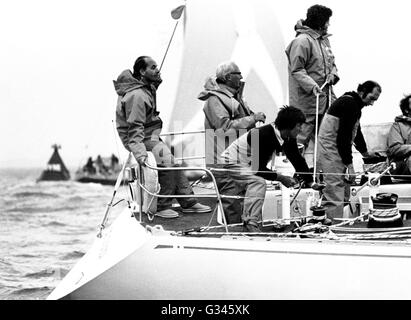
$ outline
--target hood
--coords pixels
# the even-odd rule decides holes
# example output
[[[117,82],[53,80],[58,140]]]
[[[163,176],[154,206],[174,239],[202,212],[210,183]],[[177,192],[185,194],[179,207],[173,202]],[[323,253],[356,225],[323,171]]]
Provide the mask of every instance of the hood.
[[[113,80],[113,85],[114,83],[115,90],[119,96],[124,96],[126,93],[144,86],[149,86],[148,84],[144,82],[133,77],[131,71],[129,70],[125,70],[118,76],[117,80]]]
[[[212,95],[224,94],[228,96],[228,97],[232,97],[234,95],[219,85],[214,77],[208,77],[204,85],[204,90],[198,95],[198,99],[205,101]]]
[[[294,28],[296,32],[296,36],[298,36],[300,34],[307,34],[311,36],[312,38],[317,39],[321,37],[323,38],[327,38],[331,36],[331,34],[326,34],[322,36],[319,33],[307,26],[303,25],[304,20],[303,19],[299,19],[301,20],[298,20]]]
[[[395,118],[395,122],[399,122],[411,124],[411,117],[406,116],[404,115],[400,115],[402,116],[398,116]]]

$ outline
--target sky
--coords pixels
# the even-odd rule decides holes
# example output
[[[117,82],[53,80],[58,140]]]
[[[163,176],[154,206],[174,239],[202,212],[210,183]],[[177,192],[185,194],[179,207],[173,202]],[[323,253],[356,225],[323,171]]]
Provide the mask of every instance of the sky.
[[[109,155],[121,148],[112,123],[117,98],[112,83],[123,70],[131,68],[138,55],[152,52],[159,56],[163,54],[174,25],[169,13],[176,1],[93,1],[16,0],[0,2],[0,27],[2,31],[2,49],[0,53],[0,120],[0,167],[44,167],[52,153],[51,145],[58,142],[62,147],[60,152],[67,166],[76,167],[90,155]]]
[[[122,70],[131,68],[137,56],[145,54],[151,55],[160,63],[175,24],[169,12],[184,1],[165,0],[135,1],[119,0],[98,1],[90,0],[53,1],[49,0],[15,0],[0,3],[0,27],[2,31],[0,57],[0,167],[44,167],[52,152],[51,145],[58,142],[62,147],[60,152],[67,166],[74,169],[84,162],[88,156],[107,155],[125,152],[114,129],[114,112],[117,99],[112,82]],[[335,0],[318,1],[334,9],[330,29],[332,46],[342,80],[335,89],[338,96],[357,87],[359,82],[371,79],[377,80],[382,86],[383,92],[379,101],[363,113],[363,122],[368,123],[392,121],[399,112],[398,103],[404,94],[411,93],[409,77],[411,73],[409,35],[407,23],[411,5],[407,1]],[[278,6],[278,1],[271,1],[283,30],[286,44],[294,37],[293,26],[297,20],[304,17],[307,8],[316,2],[304,0],[291,0]],[[177,34],[171,45],[162,73],[164,84],[178,71],[173,68],[178,60],[177,53],[183,44],[182,35]],[[174,86],[162,85],[159,101],[160,112],[166,117]],[[212,7],[209,21],[212,23]]]

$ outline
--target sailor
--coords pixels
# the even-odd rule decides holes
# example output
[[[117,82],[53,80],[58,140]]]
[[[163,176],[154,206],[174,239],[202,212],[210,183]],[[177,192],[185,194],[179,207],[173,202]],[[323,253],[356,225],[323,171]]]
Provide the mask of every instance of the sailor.
[[[313,5],[307,10],[306,19],[298,21],[295,27],[296,32],[296,36],[291,42],[286,49],[286,54],[288,59],[289,87],[289,104],[294,106],[302,110],[306,117],[306,122],[303,124],[302,131],[298,137],[298,143],[303,144],[306,150],[309,145],[310,141],[314,142],[315,129],[316,119],[316,94],[321,93],[319,101],[319,123],[321,123],[322,118],[330,103],[336,99],[332,86],[338,82],[339,78],[335,62],[335,58],[331,49],[329,38],[328,29],[332,12],[330,8],[320,5]],[[313,166],[311,158],[308,165]],[[306,154],[306,160],[310,156]],[[322,92],[321,87],[325,85]]]
[[[119,167],[119,159],[113,154],[111,155],[111,159],[110,168],[112,172],[114,172],[118,171]]]
[[[318,155],[317,159],[318,169],[322,170],[325,186],[323,193],[323,204],[328,218],[343,218],[343,206],[349,201],[350,186],[355,180],[356,176],[353,165],[352,148],[353,144],[364,158],[374,157],[378,155],[376,152],[368,152],[366,143],[360,127],[360,120],[363,107],[371,105],[378,99],[381,93],[381,86],[377,83],[373,81],[367,81],[357,87],[357,91],[347,92],[333,103],[325,115],[319,130],[318,141]]]
[[[402,179],[411,179],[411,95],[406,95],[400,102],[400,108],[402,112],[402,115],[396,117],[394,122],[391,127],[388,136],[388,147],[387,154],[390,161],[396,163],[396,168],[390,173],[394,175],[403,175]]]
[[[107,166],[105,165],[101,156],[99,154],[96,159],[95,163],[97,167],[97,172],[100,174],[106,174],[108,170]]]
[[[276,120],[272,123],[253,129],[236,140],[222,153],[221,159],[224,163],[224,169],[227,173],[228,177],[232,179],[241,187],[245,194],[244,204],[242,212],[237,212],[244,224],[245,230],[249,232],[261,232],[262,209],[266,191],[266,180],[277,180],[287,187],[293,186],[297,182],[293,177],[280,174],[268,169],[267,164],[271,159],[274,152],[284,152],[294,167],[308,187],[313,187],[312,175],[308,171],[307,163],[299,151],[297,146],[296,137],[300,132],[302,125],[305,121],[305,117],[301,110],[291,106],[284,106],[278,113]]]
[[[206,144],[205,142],[205,160],[207,168],[217,169],[212,172],[217,179],[218,189],[221,194],[235,196],[241,196],[241,188],[237,187],[235,182],[231,179],[222,171],[218,171],[223,165],[218,162],[220,154],[235,140],[240,136],[256,126],[258,122],[265,123],[266,115],[262,112],[254,113],[248,106],[242,96],[245,83],[238,65],[232,61],[221,62],[217,67],[215,78],[211,77],[206,80],[203,91],[199,94],[198,99],[205,101],[203,109],[205,119],[204,123]],[[242,202],[240,199],[228,198],[223,198],[222,201],[223,208],[227,218],[227,223],[237,223],[241,221],[237,213],[242,211]]]
[[[93,162],[92,157],[89,157],[86,164],[83,168],[83,171],[91,174],[96,174],[96,169]]]
[[[116,118],[117,130],[124,147],[131,152],[141,165],[145,164],[147,157],[147,151],[151,151],[156,159],[157,166],[162,167],[178,166],[170,150],[160,137],[162,126],[162,121],[157,110],[156,99],[156,91],[162,81],[157,64],[151,57],[141,56],[136,59],[132,73],[129,69],[122,72],[114,83],[115,89],[118,95],[118,101],[116,111]],[[194,195],[193,191],[186,177],[182,171],[159,171],[160,195]],[[177,198],[182,208],[182,213],[205,213],[211,211],[210,207],[201,204],[193,197]],[[171,209],[172,198],[163,198],[159,197],[156,216],[164,218],[178,218],[178,213]]]

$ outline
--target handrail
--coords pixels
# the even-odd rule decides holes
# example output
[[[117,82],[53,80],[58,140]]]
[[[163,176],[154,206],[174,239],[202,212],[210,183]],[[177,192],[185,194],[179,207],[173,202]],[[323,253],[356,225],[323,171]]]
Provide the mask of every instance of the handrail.
[[[196,131],[178,132],[168,132],[159,134],[160,137],[173,136],[178,135],[197,134],[205,134],[206,131],[204,130],[198,130]],[[181,157],[175,157],[176,160],[181,160],[179,161],[186,160],[190,160],[205,159],[206,157],[205,155],[201,156],[196,156],[184,157],[184,155]]]
[[[170,132],[162,133],[158,136],[166,136],[181,135],[190,134],[205,133],[205,130],[198,130],[200,131],[196,131],[180,132]]]
[[[200,198],[206,198],[212,196],[217,196],[218,202],[222,215],[223,222],[227,233],[228,232],[228,228],[223,208],[221,199],[222,197],[219,192],[215,178],[211,171],[209,169],[198,167],[155,167],[151,166],[146,162],[143,164],[148,168],[157,171],[173,171],[196,170],[203,171],[208,174],[211,178],[214,186],[215,194],[207,194],[195,195],[195,197]],[[151,192],[146,189],[143,184],[142,177],[142,173],[141,164],[139,163],[137,167],[139,179],[138,185],[140,189],[140,204],[139,208],[140,218],[140,223],[142,220],[142,190],[143,190],[153,197],[162,198],[186,198],[193,197],[192,193],[191,195],[159,195]]]

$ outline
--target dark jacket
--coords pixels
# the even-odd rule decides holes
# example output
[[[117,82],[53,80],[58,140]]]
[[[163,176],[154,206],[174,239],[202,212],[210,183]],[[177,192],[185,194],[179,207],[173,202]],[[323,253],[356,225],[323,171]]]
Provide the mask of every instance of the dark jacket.
[[[312,175],[308,173],[309,169],[304,157],[299,152],[296,139],[292,139],[284,140],[282,147],[277,138],[273,127],[271,124],[267,124],[258,128],[252,129],[247,135],[247,142],[251,147],[252,163],[258,163],[258,168],[254,168],[259,171],[257,175],[262,177],[267,180],[277,180],[277,174],[267,168],[267,164],[272,158],[273,152],[284,152],[287,158],[291,163],[301,178],[307,183],[312,182]],[[252,141],[252,135],[254,135],[258,133],[258,144],[253,146]]]
[[[333,103],[327,113],[328,117],[325,117],[321,125],[319,135],[321,139],[326,140],[336,136],[336,145],[339,154],[344,165],[348,165],[352,163],[352,147],[353,143],[357,150],[362,153],[367,152],[367,146],[361,130],[360,121],[364,104],[357,92],[347,92]],[[328,130],[335,131],[333,132],[325,132]]]

